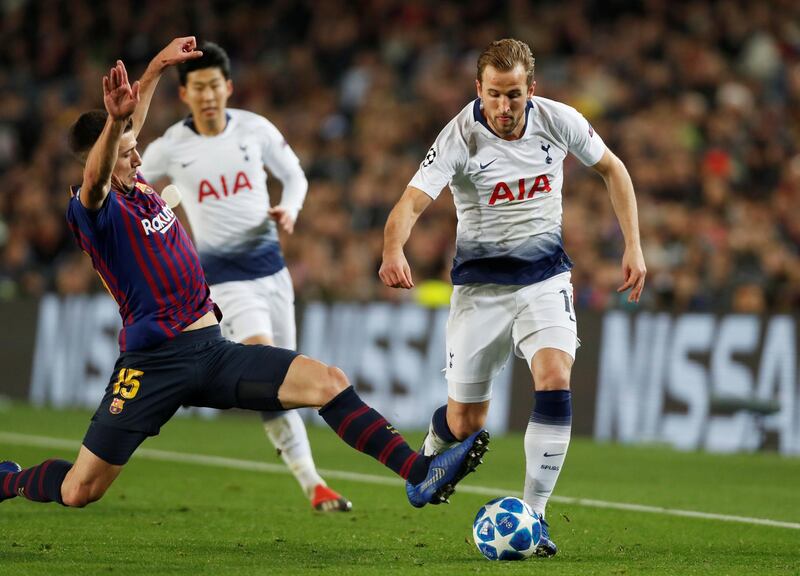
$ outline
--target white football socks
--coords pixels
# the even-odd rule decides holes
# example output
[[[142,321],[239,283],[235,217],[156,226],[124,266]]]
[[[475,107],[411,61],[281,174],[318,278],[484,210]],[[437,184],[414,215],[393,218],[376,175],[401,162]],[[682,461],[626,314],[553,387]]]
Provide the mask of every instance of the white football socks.
[[[524,441],[526,460],[526,473],[524,491],[524,501],[530,505],[536,513],[544,516],[546,506],[555,486],[564,463],[571,435],[571,425],[561,425],[537,423],[530,421],[526,430]]]
[[[309,498],[313,496],[314,487],[319,484],[327,485],[318,473],[314,463],[305,426],[298,412],[293,410],[284,413],[279,417],[263,422],[264,428],[269,438]]]

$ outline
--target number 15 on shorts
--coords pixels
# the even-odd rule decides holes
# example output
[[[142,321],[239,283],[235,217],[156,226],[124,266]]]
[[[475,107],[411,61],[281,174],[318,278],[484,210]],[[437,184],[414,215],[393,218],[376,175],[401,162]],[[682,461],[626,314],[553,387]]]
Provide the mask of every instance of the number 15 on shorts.
[[[119,372],[117,380],[114,385],[113,395],[120,396],[125,399],[133,399],[137,394],[139,390],[140,384],[139,378],[145,373],[138,370],[126,368],[122,368]]]

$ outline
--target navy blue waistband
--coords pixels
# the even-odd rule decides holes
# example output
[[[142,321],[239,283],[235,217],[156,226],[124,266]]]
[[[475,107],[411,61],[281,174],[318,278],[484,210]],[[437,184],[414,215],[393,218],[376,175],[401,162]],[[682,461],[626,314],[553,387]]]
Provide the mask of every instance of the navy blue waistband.
[[[182,332],[161,344],[158,348],[173,347],[180,347],[206,341],[222,338],[221,330],[219,324],[214,325],[194,330]]]

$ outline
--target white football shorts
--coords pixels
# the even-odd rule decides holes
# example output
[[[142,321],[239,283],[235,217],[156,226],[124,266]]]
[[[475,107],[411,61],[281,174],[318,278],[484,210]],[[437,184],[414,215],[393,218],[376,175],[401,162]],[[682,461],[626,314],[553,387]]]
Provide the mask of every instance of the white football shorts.
[[[448,384],[448,395],[456,401],[470,403],[488,400],[491,396],[491,380],[503,369],[511,352],[526,360],[529,366],[536,352],[543,348],[554,348],[566,352],[574,359],[578,344],[576,315],[573,304],[573,292],[570,272],[565,272],[538,283],[526,286],[506,286],[494,284],[456,285],[453,292],[446,334],[446,364],[445,373]]]
[[[294,350],[296,346],[296,329],[293,285],[288,269],[285,267],[273,275],[251,280],[225,282],[210,286],[211,296],[223,313],[221,328],[223,336],[233,341],[240,342],[252,336],[263,335],[271,338],[275,346]]]

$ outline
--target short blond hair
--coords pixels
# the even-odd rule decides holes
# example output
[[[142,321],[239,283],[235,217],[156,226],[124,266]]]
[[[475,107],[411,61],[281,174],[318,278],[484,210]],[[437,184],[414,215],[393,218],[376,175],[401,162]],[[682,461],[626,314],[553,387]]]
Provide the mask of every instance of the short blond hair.
[[[535,61],[530,48],[525,42],[511,38],[507,38],[494,41],[479,55],[477,66],[477,79],[481,83],[483,70],[489,65],[503,72],[512,71],[519,63],[526,72],[527,85],[531,86],[533,82]]]

